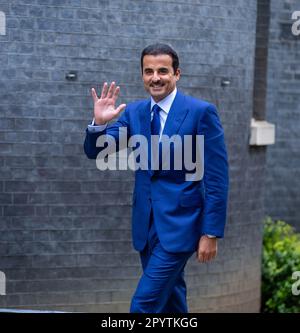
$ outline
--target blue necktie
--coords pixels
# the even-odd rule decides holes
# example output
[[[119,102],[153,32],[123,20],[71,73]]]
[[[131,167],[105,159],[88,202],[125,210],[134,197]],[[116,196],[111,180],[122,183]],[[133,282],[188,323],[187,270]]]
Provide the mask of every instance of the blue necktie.
[[[160,117],[159,113],[161,110],[161,108],[156,104],[152,107],[153,116],[151,124],[151,134],[154,135],[159,135],[160,133]]]
[[[156,104],[152,107],[153,117],[151,123],[151,135],[159,135],[160,133],[160,126],[161,128],[160,121],[160,117],[159,113],[161,110],[161,108]],[[159,142],[158,146],[154,145],[154,147],[152,147],[153,160],[155,164],[155,161],[159,163],[159,167],[160,169],[161,157],[161,145]],[[153,169],[152,166],[151,169]]]

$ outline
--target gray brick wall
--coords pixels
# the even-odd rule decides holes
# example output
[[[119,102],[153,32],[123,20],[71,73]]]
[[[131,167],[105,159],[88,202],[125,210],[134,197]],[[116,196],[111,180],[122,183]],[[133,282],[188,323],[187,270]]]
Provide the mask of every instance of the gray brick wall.
[[[300,194],[299,190],[300,186],[300,149],[299,145],[300,139],[300,115],[300,64],[299,60],[300,56],[300,36],[293,36],[291,28],[294,21],[291,19],[293,11],[300,10],[300,0],[294,0],[284,1],[276,0],[271,1],[271,19],[268,64],[267,119],[276,124],[276,144],[268,149],[267,160],[266,199],[266,212],[275,219],[282,219],[295,226],[300,232]]]
[[[190,311],[258,311],[260,298],[260,266],[262,205],[265,158],[265,149],[248,149],[249,128],[253,107],[253,88],[256,18],[256,1],[237,0],[175,0],[171,1],[87,0],[57,0],[7,1],[1,0],[0,9],[7,14],[7,36],[0,36],[0,167],[1,230],[0,237],[0,269],[7,275],[7,296],[0,296],[0,307],[62,310],[69,311],[128,311],[129,303],[140,273],[138,258],[131,245],[130,222],[131,198],[133,175],[129,172],[101,172],[84,156],[82,146],[85,128],[92,115],[92,103],[89,91],[92,86],[98,86],[105,80],[115,80],[121,85],[122,93],[120,102],[128,102],[145,96],[140,76],[139,57],[141,49],[149,43],[157,41],[170,43],[179,53],[183,75],[178,87],[186,93],[211,101],[217,105],[225,129],[230,161],[230,199],[226,238],[219,243],[219,255],[214,263],[200,265],[192,258],[187,269]],[[70,69],[78,72],[78,81],[66,81],[65,76]],[[220,85],[223,78],[230,78],[231,86],[224,88]]]

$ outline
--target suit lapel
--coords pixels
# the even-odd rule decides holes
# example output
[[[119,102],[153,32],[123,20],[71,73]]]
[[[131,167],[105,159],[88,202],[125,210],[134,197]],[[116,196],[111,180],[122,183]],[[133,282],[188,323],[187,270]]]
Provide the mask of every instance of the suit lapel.
[[[177,92],[176,96],[173,102],[170,110],[167,117],[163,132],[162,134],[170,137],[175,134],[177,134],[182,123],[185,118],[188,111],[185,101],[185,96],[179,92]]]
[[[140,111],[140,123],[141,129],[140,134],[146,137],[147,141],[148,161],[148,171],[151,177],[153,175],[153,171],[151,169],[151,119],[151,109],[150,111],[151,104],[151,100],[149,99],[145,103]]]
[[[140,123],[141,129],[140,134],[144,135],[147,139],[148,141],[150,140],[151,130],[151,113],[150,109],[151,103],[150,99],[146,101],[146,102],[142,107],[140,111]]]

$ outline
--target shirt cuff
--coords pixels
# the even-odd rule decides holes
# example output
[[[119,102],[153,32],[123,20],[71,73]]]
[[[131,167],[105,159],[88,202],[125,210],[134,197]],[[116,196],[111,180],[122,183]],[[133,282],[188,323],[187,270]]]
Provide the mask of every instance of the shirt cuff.
[[[102,125],[95,125],[95,119],[93,119],[92,123],[88,125],[88,131],[91,132],[95,132],[93,133],[104,131],[106,129],[107,125],[107,123]]]
[[[216,236],[214,235],[207,234],[205,235],[209,238],[216,238]]]

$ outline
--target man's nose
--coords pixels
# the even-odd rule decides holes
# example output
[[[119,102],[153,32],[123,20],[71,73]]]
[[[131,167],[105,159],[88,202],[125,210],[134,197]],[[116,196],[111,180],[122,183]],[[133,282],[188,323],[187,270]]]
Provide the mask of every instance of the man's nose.
[[[157,72],[154,72],[153,74],[152,81],[156,82],[160,80],[160,77]]]

